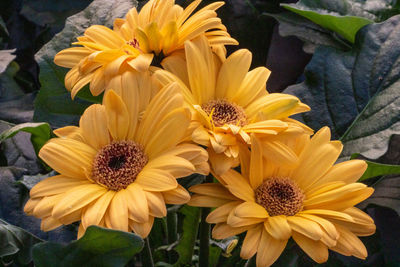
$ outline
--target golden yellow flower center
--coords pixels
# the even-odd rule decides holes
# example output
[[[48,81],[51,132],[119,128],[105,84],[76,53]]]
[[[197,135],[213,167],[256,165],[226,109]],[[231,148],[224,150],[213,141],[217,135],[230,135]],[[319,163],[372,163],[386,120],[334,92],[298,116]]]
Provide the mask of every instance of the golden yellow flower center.
[[[210,115],[213,122],[216,127],[220,127],[226,124],[232,124],[240,126],[243,126],[247,124],[247,118],[244,109],[236,104],[223,99],[218,99],[216,100],[212,100],[202,105],[201,106],[204,111],[209,115]]]
[[[286,178],[269,178],[264,181],[255,191],[255,196],[256,202],[265,208],[270,216],[276,216],[281,215],[292,216],[301,211],[303,207],[304,195],[302,191],[295,182],[290,179]]]
[[[97,183],[106,187],[111,190],[118,191],[125,188],[130,184],[134,182],[137,176],[146,164],[148,160],[147,156],[145,154],[142,146],[132,141],[118,141],[105,146],[98,152],[93,162],[92,179]]]

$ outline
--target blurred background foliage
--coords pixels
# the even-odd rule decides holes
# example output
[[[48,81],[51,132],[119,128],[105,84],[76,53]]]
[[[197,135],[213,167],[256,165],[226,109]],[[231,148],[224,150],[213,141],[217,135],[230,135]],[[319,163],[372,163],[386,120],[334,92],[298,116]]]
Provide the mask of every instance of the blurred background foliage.
[[[295,94],[312,107],[312,111],[298,118],[317,130],[323,125],[330,125],[335,138],[341,138],[345,145],[345,156],[368,158],[370,166],[363,182],[376,188],[376,194],[360,206],[373,217],[377,226],[377,234],[363,238],[370,256],[364,261],[331,253],[328,263],[318,265],[311,261],[292,241],[274,266],[400,266],[400,249],[397,243],[400,238],[400,167],[400,127],[399,94],[400,16],[400,0],[302,0],[298,1],[258,0],[225,0],[226,4],[218,12],[230,34],[240,42],[239,48],[247,48],[254,54],[252,67],[265,66],[273,72],[266,86],[269,92],[284,92]],[[52,135],[51,129],[78,122],[79,116],[88,105],[102,99],[91,97],[87,90],[80,93],[78,101],[72,102],[62,83],[66,70],[53,65],[52,58],[56,52],[68,46],[76,34],[89,24],[98,23],[110,25],[114,16],[121,16],[132,6],[141,6],[147,1],[112,0],[65,0],[61,1],[39,0],[1,0],[0,6],[0,266],[33,266],[33,259],[36,266],[98,266],[99,262],[93,259],[101,255],[102,266],[138,266],[145,250],[138,254],[144,243],[136,235],[92,227],[80,241],[74,241],[78,225],[74,224],[46,233],[40,231],[40,221],[23,213],[22,209],[31,187],[39,181],[51,175],[48,168],[37,157],[37,151]],[[199,208],[170,206],[167,218],[157,219],[149,239],[156,266],[191,266],[198,263],[198,222],[201,215]],[[225,240],[210,240],[210,266],[254,266],[254,261],[240,260],[239,253],[243,235]],[[183,186],[188,187],[203,181],[204,177],[194,176],[182,180]],[[176,0],[185,7],[191,0]],[[114,240],[110,242],[98,243],[92,240]],[[66,23],[67,18],[84,10],[72,18]],[[202,6],[214,1],[204,0]],[[229,47],[229,53],[239,47]],[[378,126],[365,128],[365,124]],[[372,148],[367,144],[380,144]]]

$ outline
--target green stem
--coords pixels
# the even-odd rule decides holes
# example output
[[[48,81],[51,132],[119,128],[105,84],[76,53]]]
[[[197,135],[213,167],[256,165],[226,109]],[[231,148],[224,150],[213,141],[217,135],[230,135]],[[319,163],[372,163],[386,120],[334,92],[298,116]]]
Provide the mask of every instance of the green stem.
[[[151,249],[149,241],[149,238],[145,238],[144,240],[145,242],[144,247],[142,251],[142,262],[143,266],[154,267],[154,264]]]
[[[168,212],[167,215],[167,220],[168,238],[168,244],[171,244],[177,241],[177,213],[175,212]]]
[[[200,243],[199,262],[199,266],[202,267],[208,267],[209,265],[209,253],[210,233],[210,226],[211,225],[206,222],[206,218],[210,212],[210,208],[202,208],[201,213],[201,219],[199,232],[200,238]]]
[[[199,262],[199,267],[208,267],[209,265],[209,258],[210,230],[210,226],[211,225],[206,222],[206,218],[210,212],[212,210],[209,208],[202,208],[201,211],[201,219],[199,233],[200,237],[200,241]],[[209,174],[206,179],[205,183],[209,183],[213,181],[213,176]]]

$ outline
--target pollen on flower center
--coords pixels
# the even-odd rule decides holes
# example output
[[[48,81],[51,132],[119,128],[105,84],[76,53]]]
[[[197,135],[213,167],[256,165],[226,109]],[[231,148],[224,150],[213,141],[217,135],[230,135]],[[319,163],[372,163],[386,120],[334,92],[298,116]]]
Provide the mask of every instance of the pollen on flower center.
[[[213,121],[215,126],[219,127],[225,124],[232,124],[240,126],[243,126],[247,124],[247,118],[244,109],[236,104],[230,102],[223,99],[218,99],[216,100],[212,100],[206,103],[201,106],[204,111],[209,115],[212,114],[211,117]]]
[[[95,182],[104,186],[111,190],[118,191],[125,188],[130,184],[134,182],[137,176],[146,164],[148,160],[147,156],[145,154],[142,146],[132,141],[118,141],[105,146],[97,153],[93,163],[92,178]]]
[[[255,191],[255,196],[256,202],[265,208],[270,216],[276,216],[281,215],[292,216],[302,210],[304,198],[304,195],[300,188],[297,186],[295,182],[290,179],[286,178],[269,178],[264,181]]]

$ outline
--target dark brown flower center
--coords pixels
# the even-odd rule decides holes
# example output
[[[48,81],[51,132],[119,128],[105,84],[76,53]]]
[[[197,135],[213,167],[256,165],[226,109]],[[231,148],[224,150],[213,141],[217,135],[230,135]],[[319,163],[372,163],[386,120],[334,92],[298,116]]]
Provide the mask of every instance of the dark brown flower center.
[[[247,124],[247,118],[245,112],[243,108],[234,103],[229,102],[223,99],[218,99],[216,100],[212,100],[206,103],[201,106],[204,111],[209,115],[212,114],[211,116],[215,126],[220,127],[226,124],[232,124],[240,126],[243,126]]]
[[[97,183],[105,186],[111,190],[118,191],[125,188],[130,184],[134,182],[137,176],[146,164],[148,160],[147,156],[145,154],[142,146],[132,141],[118,141],[105,146],[98,152],[94,160],[92,174],[92,179]]]
[[[281,215],[292,216],[301,211],[303,207],[304,195],[300,188],[299,188],[295,182],[290,179],[286,178],[269,178],[264,181],[255,191],[256,202],[265,208],[270,216],[276,216]]]

